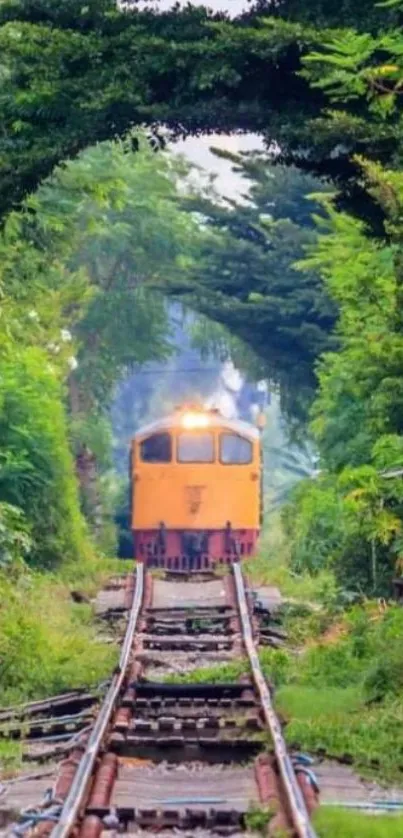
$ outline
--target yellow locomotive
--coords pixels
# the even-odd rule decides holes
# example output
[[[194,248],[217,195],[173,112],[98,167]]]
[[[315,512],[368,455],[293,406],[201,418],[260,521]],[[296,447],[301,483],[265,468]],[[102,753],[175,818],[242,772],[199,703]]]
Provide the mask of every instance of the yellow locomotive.
[[[262,477],[260,433],[254,426],[241,421],[225,419],[218,411],[190,407],[176,410],[171,416],[141,428],[134,437],[131,450],[132,522],[135,556],[150,566],[181,570],[203,569],[216,562],[230,563],[240,557],[253,554],[256,548],[261,520],[262,498]]]

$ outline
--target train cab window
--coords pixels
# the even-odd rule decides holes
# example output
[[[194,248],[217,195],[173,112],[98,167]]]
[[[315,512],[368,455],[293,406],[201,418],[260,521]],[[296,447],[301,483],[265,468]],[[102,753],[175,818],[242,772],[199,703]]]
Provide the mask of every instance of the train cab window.
[[[225,433],[220,435],[220,462],[224,464],[249,464],[252,460],[252,443],[247,439],[237,434]]]
[[[214,460],[214,439],[212,433],[189,433],[183,432],[178,435],[177,444],[177,458],[179,463],[212,463]]]
[[[141,461],[148,463],[167,463],[171,461],[172,457],[172,441],[170,433],[156,433],[142,441],[140,447]]]

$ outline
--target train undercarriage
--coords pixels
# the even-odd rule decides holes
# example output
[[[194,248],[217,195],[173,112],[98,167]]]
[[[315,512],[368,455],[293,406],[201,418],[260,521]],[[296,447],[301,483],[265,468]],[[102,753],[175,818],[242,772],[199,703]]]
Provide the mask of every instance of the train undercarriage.
[[[133,532],[134,542],[134,554],[137,559],[146,563],[148,567],[165,568],[171,570],[198,570],[207,569],[216,563],[229,564],[243,557],[251,556],[255,553],[259,534],[259,530],[245,529],[233,529],[230,522],[226,522],[222,529],[208,530],[195,529],[189,530],[167,529],[162,522],[158,530],[138,530]]]

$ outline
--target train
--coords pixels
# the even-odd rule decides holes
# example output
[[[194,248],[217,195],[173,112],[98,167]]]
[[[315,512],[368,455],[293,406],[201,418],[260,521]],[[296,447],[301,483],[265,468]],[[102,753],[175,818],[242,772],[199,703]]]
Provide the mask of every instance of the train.
[[[218,563],[228,564],[256,553],[263,513],[263,478],[261,432],[258,427],[240,420],[226,419],[218,410],[188,405],[179,407],[169,416],[139,428],[132,441],[130,458],[131,522],[135,558],[150,567],[179,571],[195,571],[207,569]]]

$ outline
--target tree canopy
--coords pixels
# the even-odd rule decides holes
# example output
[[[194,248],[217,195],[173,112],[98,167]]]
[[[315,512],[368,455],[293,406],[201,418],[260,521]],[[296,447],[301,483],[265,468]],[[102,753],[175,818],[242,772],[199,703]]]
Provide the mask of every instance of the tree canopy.
[[[336,331],[339,342],[338,351],[325,353],[318,364],[319,389],[313,408],[312,429],[320,449],[323,472],[318,484],[304,484],[298,491],[288,521],[295,565],[305,566],[313,555],[318,568],[324,562],[334,568],[340,582],[368,592],[389,592],[392,573],[402,568],[402,484],[399,476],[402,459],[402,184],[401,161],[392,155],[390,167],[362,158],[356,158],[366,194],[380,205],[383,223],[376,238],[362,221],[338,210],[326,199],[327,219],[318,218],[319,236],[308,257],[298,266],[309,271],[318,270],[332,299],[338,303],[339,316]],[[390,117],[401,120],[403,38],[400,31],[373,38],[352,33],[350,43],[342,45],[337,39],[311,58],[313,82],[328,90],[330,98],[347,103],[352,99],[365,102],[368,131],[390,124]],[[373,59],[371,69],[364,69],[364,52]],[[399,0],[390,4],[394,9],[402,5]]]
[[[199,231],[190,214],[183,212],[177,199],[176,184],[182,163],[153,152],[148,143],[138,135],[134,152],[131,141],[101,144],[82,153],[71,163],[59,169],[20,210],[9,215],[0,240],[2,254],[1,277],[3,292],[2,308],[7,314],[7,331],[2,333],[3,376],[1,384],[0,409],[3,449],[1,456],[0,499],[23,509],[31,526],[34,543],[40,547],[43,564],[57,563],[62,556],[76,558],[83,549],[84,525],[79,512],[72,449],[81,484],[84,507],[91,523],[98,523],[100,502],[98,478],[108,465],[110,440],[105,422],[114,387],[123,370],[133,364],[166,357],[171,350],[164,301],[154,286],[162,276],[167,284],[185,275]]]
[[[202,239],[200,256],[188,278],[184,276],[173,286],[173,290],[197,310],[225,326],[229,333],[241,339],[254,353],[261,365],[261,376],[270,378],[273,386],[279,386],[283,405],[289,416],[306,416],[306,404],[312,399],[315,388],[314,363],[321,353],[335,344],[331,336],[336,316],[336,308],[324,292],[321,279],[315,271],[303,273],[294,267],[294,263],[304,255],[305,248],[317,238],[312,214],[321,210],[312,193],[325,191],[327,187],[311,176],[300,172],[294,167],[273,165],[271,158],[264,154],[248,154],[241,156],[215,151],[232,162],[234,169],[245,179],[245,196],[238,200],[224,200],[217,194],[195,195],[185,200],[185,208],[198,216],[213,234]]]
[[[345,29],[346,23],[390,30],[384,49],[393,51],[394,32],[398,32],[399,11],[393,7],[380,10],[374,5],[361,16],[361,4],[315,2],[304,4],[279,2],[273,15],[262,4],[234,20],[197,6],[160,13],[151,9],[118,11],[113,0],[98,3],[64,2],[57,4],[48,0],[5,0],[0,9],[1,84],[0,97],[0,206],[3,214],[17,204],[49,174],[55,165],[96,142],[122,135],[130,128],[141,123],[167,125],[175,134],[242,130],[262,132],[267,142],[279,142],[283,159],[340,181],[351,201],[361,195],[352,154],[359,152],[385,160],[400,152],[402,131],[397,109],[385,121],[365,124],[366,103],[355,96],[347,104],[333,103],[331,115],[322,112],[327,100],[322,86],[310,83],[312,76],[301,73],[307,55],[323,49],[323,64],[334,66],[335,58],[326,53],[326,45],[346,44],[337,60],[343,75],[355,55],[362,71],[373,66],[378,38]]]

